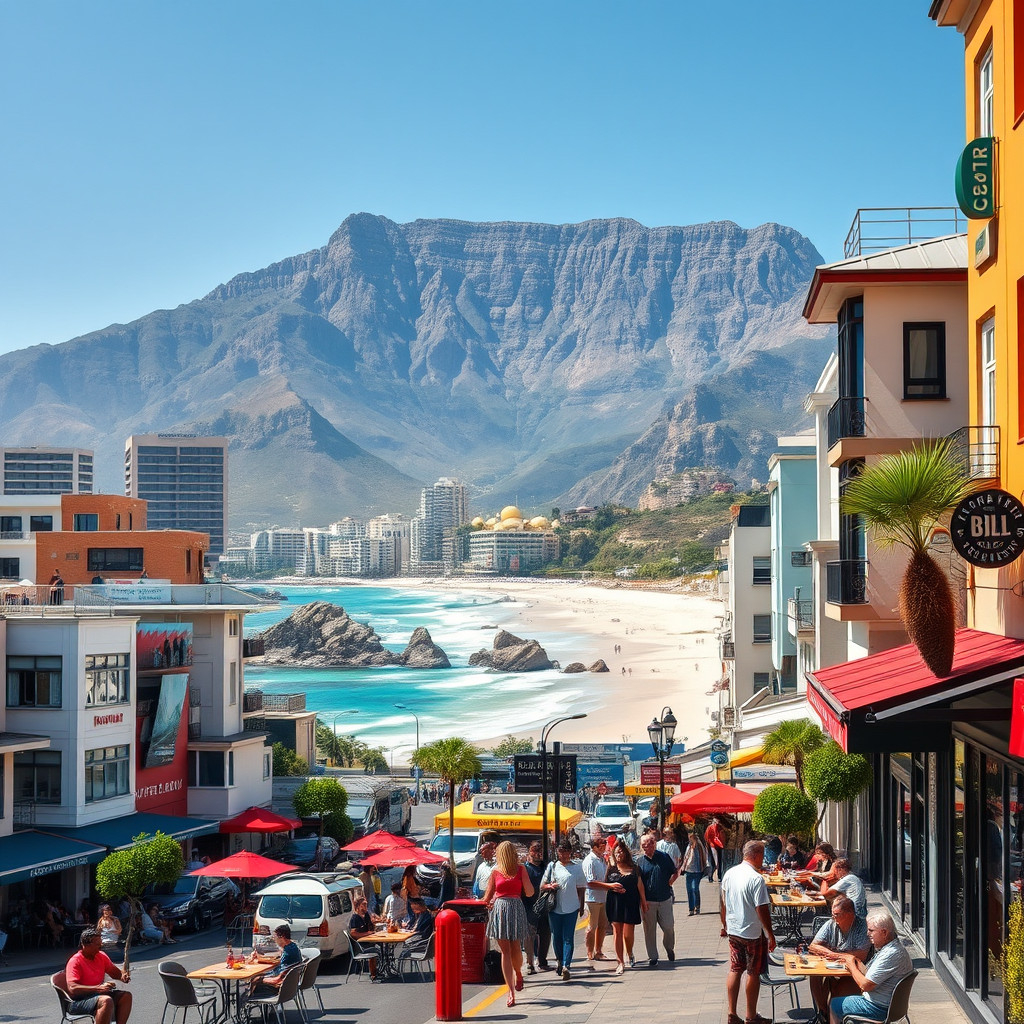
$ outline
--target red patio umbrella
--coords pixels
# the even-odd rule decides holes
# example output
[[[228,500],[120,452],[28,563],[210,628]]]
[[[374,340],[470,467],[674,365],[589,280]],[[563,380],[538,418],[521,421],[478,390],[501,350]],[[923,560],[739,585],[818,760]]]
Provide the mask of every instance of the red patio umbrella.
[[[670,806],[673,812],[693,815],[711,813],[751,813],[756,799],[754,795],[720,782],[714,782],[694,790],[676,795],[670,800]]]
[[[291,831],[298,828],[303,824],[300,820],[279,815],[270,810],[253,806],[242,812],[234,817],[221,822],[219,832],[224,833],[263,833]]]
[[[383,830],[377,830],[372,833],[354,841],[343,848],[346,853],[372,853],[383,850],[412,848],[416,846],[415,842],[402,836],[393,834]]]
[[[297,871],[295,866],[274,860],[249,851],[241,851],[193,871],[188,874],[235,878],[268,878],[285,873]]]
[[[404,868],[412,865],[429,864],[435,864],[447,861],[446,857],[418,847],[413,846],[408,848],[395,848],[382,850],[367,857],[361,858],[361,864],[379,868],[398,867]]]

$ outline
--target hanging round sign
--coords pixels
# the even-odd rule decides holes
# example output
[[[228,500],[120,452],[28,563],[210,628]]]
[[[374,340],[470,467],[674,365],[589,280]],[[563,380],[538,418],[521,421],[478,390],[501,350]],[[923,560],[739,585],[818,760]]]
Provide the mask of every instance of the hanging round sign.
[[[995,568],[1010,564],[1024,552],[1024,505],[1013,495],[1001,489],[989,489],[973,493],[958,504],[952,512],[949,529],[954,548],[967,562],[978,567]]]

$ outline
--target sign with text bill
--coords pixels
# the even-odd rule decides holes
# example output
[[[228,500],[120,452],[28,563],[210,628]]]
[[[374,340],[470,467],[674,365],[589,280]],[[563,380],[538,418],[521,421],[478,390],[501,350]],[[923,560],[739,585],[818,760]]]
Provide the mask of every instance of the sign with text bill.
[[[643,785],[660,785],[661,777],[661,769],[658,763],[645,763],[640,765],[640,780]],[[665,763],[664,768],[664,780],[666,784],[678,785],[681,781],[681,766],[677,763]]]

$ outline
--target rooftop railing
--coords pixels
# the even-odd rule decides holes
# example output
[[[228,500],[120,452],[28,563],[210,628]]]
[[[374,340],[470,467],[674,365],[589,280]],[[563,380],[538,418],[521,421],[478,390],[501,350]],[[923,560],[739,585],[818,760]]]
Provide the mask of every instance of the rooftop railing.
[[[967,232],[967,219],[957,207],[905,207],[901,208],[861,208],[856,213],[844,244],[844,254],[847,259],[880,252],[893,248],[944,236]]]

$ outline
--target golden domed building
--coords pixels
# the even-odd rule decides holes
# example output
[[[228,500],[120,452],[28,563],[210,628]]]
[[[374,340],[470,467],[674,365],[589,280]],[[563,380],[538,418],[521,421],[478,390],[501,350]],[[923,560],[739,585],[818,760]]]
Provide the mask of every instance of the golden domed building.
[[[548,519],[541,515],[528,518],[516,505],[507,505],[499,513],[485,520],[479,515],[470,522],[474,532],[469,535],[469,567],[479,572],[504,575],[524,573],[559,558],[559,539]]]

